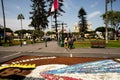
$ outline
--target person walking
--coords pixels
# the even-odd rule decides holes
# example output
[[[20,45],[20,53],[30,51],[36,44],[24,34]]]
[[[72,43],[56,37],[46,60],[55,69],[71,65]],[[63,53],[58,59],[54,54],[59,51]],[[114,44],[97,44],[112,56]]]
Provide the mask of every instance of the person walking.
[[[67,51],[68,49],[68,41],[67,36],[64,40],[64,46]]]
[[[69,36],[68,41],[68,48],[71,49],[71,38]]]
[[[73,45],[74,41],[73,37],[69,37],[68,42],[68,48],[71,49],[73,48]]]

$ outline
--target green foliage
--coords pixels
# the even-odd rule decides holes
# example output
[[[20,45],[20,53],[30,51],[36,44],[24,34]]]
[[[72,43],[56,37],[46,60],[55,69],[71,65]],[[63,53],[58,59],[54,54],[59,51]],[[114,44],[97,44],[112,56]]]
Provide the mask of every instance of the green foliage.
[[[44,32],[39,30],[35,30],[32,35],[33,38],[42,38],[42,37],[44,34]]]
[[[120,24],[120,11],[108,11],[108,23],[114,27],[112,28],[115,28],[117,30]],[[105,19],[106,17],[105,16],[107,15],[105,14],[104,14],[101,16],[103,19],[105,23]]]
[[[49,35],[55,34],[55,32],[48,31],[46,34]]]
[[[78,18],[80,19],[79,24],[80,29],[79,27],[79,33],[81,33],[81,37],[85,38],[84,37],[84,35],[87,30],[87,23],[86,16],[87,14],[83,8],[81,8],[78,13]]]
[[[18,15],[17,19],[19,20],[20,18],[20,20],[25,19],[22,13]]]
[[[74,43],[74,47],[77,48],[89,48],[91,44],[90,45],[90,41],[83,41],[85,42],[81,41],[75,41]]]
[[[32,11],[30,13],[32,16],[29,18],[32,20],[30,25],[28,26],[34,27],[36,29],[46,29],[48,26],[48,22],[50,21],[47,20],[48,16],[47,10],[46,6],[47,8],[45,0],[31,0],[32,2],[33,3],[31,7],[32,7]]]
[[[91,46],[91,41],[83,41],[85,42],[81,41],[75,41],[74,43],[74,47],[77,48],[90,48]],[[107,44],[106,43],[106,48],[120,48],[120,40],[109,40]],[[96,41],[95,39],[94,41]],[[103,41],[102,39],[101,41]],[[93,40],[92,39],[92,41],[93,41]],[[99,39],[99,41],[100,41],[100,40]]]
[[[105,32],[105,27],[99,27],[95,29],[95,31],[104,32]],[[116,31],[112,28],[109,28],[108,26],[108,31]]]
[[[21,34],[20,33],[24,34],[28,33],[32,34],[34,30],[27,30],[23,29],[21,30],[17,30],[13,33]]]
[[[14,32],[9,28],[5,28],[6,32]],[[0,28],[0,33],[4,33],[4,28]]]
[[[80,28],[80,32],[86,32],[87,30],[87,23],[86,16],[87,14],[83,8],[82,8],[79,10],[78,17],[80,19],[79,24]]]

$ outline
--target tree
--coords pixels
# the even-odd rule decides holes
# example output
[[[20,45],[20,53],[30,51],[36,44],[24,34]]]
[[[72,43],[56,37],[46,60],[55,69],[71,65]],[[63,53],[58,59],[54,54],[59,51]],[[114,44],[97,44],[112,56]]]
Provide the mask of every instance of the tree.
[[[32,9],[33,10],[29,13],[32,15],[30,18],[32,20],[29,26],[34,27],[35,31],[33,33],[33,40],[35,40],[35,38],[40,38],[42,37],[40,36],[44,34],[40,32],[43,32],[41,31],[47,28],[48,26],[48,21],[49,23],[48,19],[48,15],[46,3],[46,0],[31,0],[33,4],[31,5]],[[37,34],[34,33],[38,32],[37,33]]]
[[[22,13],[18,15],[17,19],[21,21],[21,30],[22,28],[22,19],[25,19]]]
[[[79,27],[79,33],[81,33],[81,36],[84,40],[84,35],[87,30],[87,23],[86,16],[87,14],[83,8],[81,8],[78,13],[78,18],[80,19],[79,24],[80,29]]]
[[[99,27],[95,29],[95,31],[99,31],[100,32],[105,33],[105,27]],[[114,29],[109,27],[108,27],[108,32],[113,31],[114,31]]]
[[[23,29],[22,30],[18,30],[13,33],[21,34],[19,33],[26,34],[27,32],[27,30]]]
[[[32,28],[33,26],[35,30],[39,30],[46,29],[48,26],[48,22],[50,21],[47,20],[48,16],[46,8],[47,7],[46,4],[45,0],[30,0],[33,2],[32,6],[31,6],[33,11],[29,13],[32,15],[30,18],[32,20],[30,25]]]
[[[22,13],[18,15],[17,19],[21,21],[21,31],[23,29],[22,24],[22,19],[24,19],[24,17]],[[22,47],[22,31],[20,34],[20,41]]]
[[[106,27],[99,27],[95,29],[96,33],[98,30],[98,32],[102,32],[102,35],[105,36],[106,29],[104,28]],[[108,32],[115,31],[113,28],[108,27]],[[109,36],[110,36],[110,35],[109,34]]]
[[[6,32],[8,32],[12,33],[13,31],[9,28],[5,28],[6,30]],[[3,34],[4,34],[4,28],[0,28],[0,33]]]
[[[112,28],[116,29],[114,30],[118,30],[118,29],[120,26],[120,11],[108,11],[108,23],[110,26],[112,21],[113,27]],[[102,17],[105,22],[105,14],[103,14]]]

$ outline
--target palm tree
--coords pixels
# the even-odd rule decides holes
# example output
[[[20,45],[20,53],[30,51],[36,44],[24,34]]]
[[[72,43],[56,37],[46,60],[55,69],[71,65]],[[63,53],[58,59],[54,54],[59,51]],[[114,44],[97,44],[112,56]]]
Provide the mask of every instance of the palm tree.
[[[25,19],[22,13],[18,15],[17,19],[21,21],[21,31],[23,29],[22,24],[22,19]],[[22,47],[22,31],[20,34],[20,41]]]
[[[6,43],[7,42],[6,37],[6,29],[5,31],[6,27],[6,23],[5,18],[4,5],[3,0],[1,0],[2,8],[3,16],[4,28],[4,42]]]
[[[82,37],[84,41],[84,35],[87,29],[87,23],[86,16],[87,14],[83,8],[81,8],[78,13],[78,18],[80,19],[79,24],[80,29],[79,27],[79,33],[81,33],[81,37]]]
[[[105,41],[107,45],[108,41],[108,28],[107,30],[108,26],[108,6],[109,0],[105,0]]]
[[[111,11],[113,14],[113,2],[117,1],[115,0],[108,0],[108,4],[110,1],[111,5]],[[113,23],[111,19],[111,29],[113,27]],[[114,38],[114,30],[112,33],[112,34]]]
[[[117,1],[115,0],[108,0],[108,4],[110,1],[111,5],[111,12],[113,9],[112,10],[113,7],[113,2]]]
[[[23,28],[22,25],[22,19],[25,19],[22,13],[18,15],[17,19],[21,21],[21,30]]]

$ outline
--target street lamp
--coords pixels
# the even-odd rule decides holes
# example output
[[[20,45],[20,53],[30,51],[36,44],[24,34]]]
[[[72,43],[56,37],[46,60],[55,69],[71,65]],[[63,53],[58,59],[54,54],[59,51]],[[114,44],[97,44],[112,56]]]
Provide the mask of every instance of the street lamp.
[[[22,28],[23,30],[22,23],[22,19],[24,19],[24,17],[22,13],[18,15],[17,19],[19,20],[19,18],[21,22],[21,26],[20,39],[20,43],[22,47]]]

